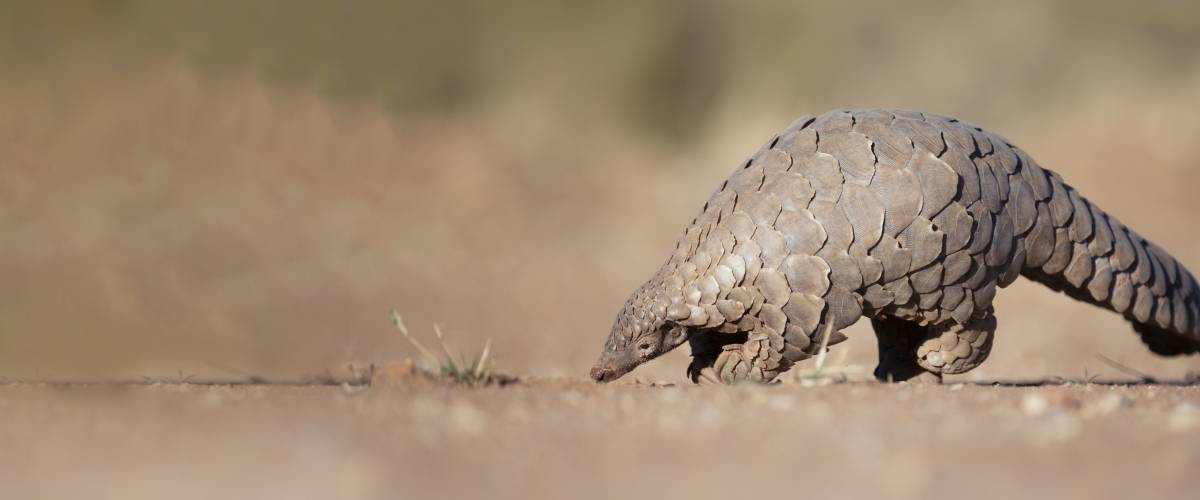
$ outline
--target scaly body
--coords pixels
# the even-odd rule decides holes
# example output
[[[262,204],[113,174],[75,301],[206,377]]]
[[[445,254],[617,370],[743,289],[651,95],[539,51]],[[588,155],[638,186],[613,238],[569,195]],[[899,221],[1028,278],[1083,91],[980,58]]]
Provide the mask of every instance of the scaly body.
[[[876,378],[895,381],[969,371],[987,358],[996,324],[991,304],[997,291],[1023,275],[1076,298],[1124,314],[1152,351],[1164,355],[1191,354],[1200,349],[1200,297],[1194,277],[1172,257],[1100,209],[1002,137],[949,117],[901,110],[840,110],[797,120],[731,175],[706,203],[662,268],[630,297],[619,314],[592,378],[606,382],[687,341],[692,347],[691,379],[768,381],[821,348],[845,340],[840,331],[865,316],[872,320],[881,348]]]

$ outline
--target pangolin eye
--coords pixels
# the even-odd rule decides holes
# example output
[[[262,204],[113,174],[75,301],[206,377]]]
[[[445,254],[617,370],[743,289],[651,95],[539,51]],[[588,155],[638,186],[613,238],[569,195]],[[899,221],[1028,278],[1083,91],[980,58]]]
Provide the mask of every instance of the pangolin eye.
[[[647,342],[643,342],[637,347],[641,350],[648,350],[651,348],[651,344]]]

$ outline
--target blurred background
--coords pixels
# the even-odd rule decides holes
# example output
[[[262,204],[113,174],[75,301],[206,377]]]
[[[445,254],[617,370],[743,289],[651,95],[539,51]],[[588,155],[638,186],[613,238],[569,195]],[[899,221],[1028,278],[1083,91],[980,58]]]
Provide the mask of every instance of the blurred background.
[[[492,1],[119,1],[3,2],[0,7],[0,378],[48,380],[156,377],[302,377],[352,363],[388,363],[415,355],[389,323],[388,309],[396,307],[416,334],[430,338],[433,321],[443,325],[451,342],[470,352],[492,338],[500,371],[527,375],[584,377],[626,295],[657,269],[708,195],[734,167],[795,117],[839,107],[901,107],[950,114],[1005,135],[1123,221],[1200,271],[1196,191],[1200,186],[1200,6],[1183,2],[1012,1],[952,5],[944,2],[628,1],[597,2]],[[988,364],[962,378],[982,379],[1121,374],[1097,355],[1158,376],[1179,376],[1198,367],[1196,359],[1166,360],[1149,355],[1122,319],[1021,281],[999,296],[997,346]],[[848,366],[874,366],[874,339],[864,322],[830,359]],[[634,373],[639,378],[682,380],[685,351]]]

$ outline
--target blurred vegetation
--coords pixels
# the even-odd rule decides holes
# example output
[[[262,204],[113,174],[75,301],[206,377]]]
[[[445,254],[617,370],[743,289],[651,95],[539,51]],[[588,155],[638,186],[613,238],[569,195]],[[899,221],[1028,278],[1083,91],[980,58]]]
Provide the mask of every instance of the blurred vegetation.
[[[1078,0],[1058,2],[1016,1],[996,5],[940,2],[826,2],[685,0],[584,2],[549,1],[427,0],[336,2],[321,0],[195,1],[95,0],[68,2],[6,2],[0,14],[0,64],[10,70],[67,63],[121,68],[176,56],[211,71],[248,71],[274,82],[307,87],[337,98],[367,100],[401,113],[446,114],[519,106],[573,120],[613,122],[672,139],[698,139],[706,123],[728,106],[783,110],[785,118],[812,103],[844,99],[843,106],[888,104],[921,106],[950,111],[970,108],[985,119],[1018,105],[1036,108],[1067,98],[1092,83],[1084,77],[1108,76],[1112,85],[1130,84],[1124,80],[1170,81],[1192,73],[1200,60],[1200,7],[1188,2],[1153,0],[1136,4]]]

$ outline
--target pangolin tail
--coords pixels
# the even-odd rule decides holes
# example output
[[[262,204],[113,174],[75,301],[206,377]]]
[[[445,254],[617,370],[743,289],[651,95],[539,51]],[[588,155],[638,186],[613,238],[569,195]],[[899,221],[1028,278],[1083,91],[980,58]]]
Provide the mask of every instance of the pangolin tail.
[[[1129,320],[1151,351],[1161,355],[1180,355],[1200,352],[1200,290],[1194,277],[1184,266],[1163,250],[1100,209],[1052,173],[1047,172],[1047,179],[1053,194],[1044,202],[1038,202],[1039,222],[1053,225],[1055,229],[1043,231],[1041,236],[1026,241],[1028,251],[1023,275],[1072,297],[1119,313]]]

